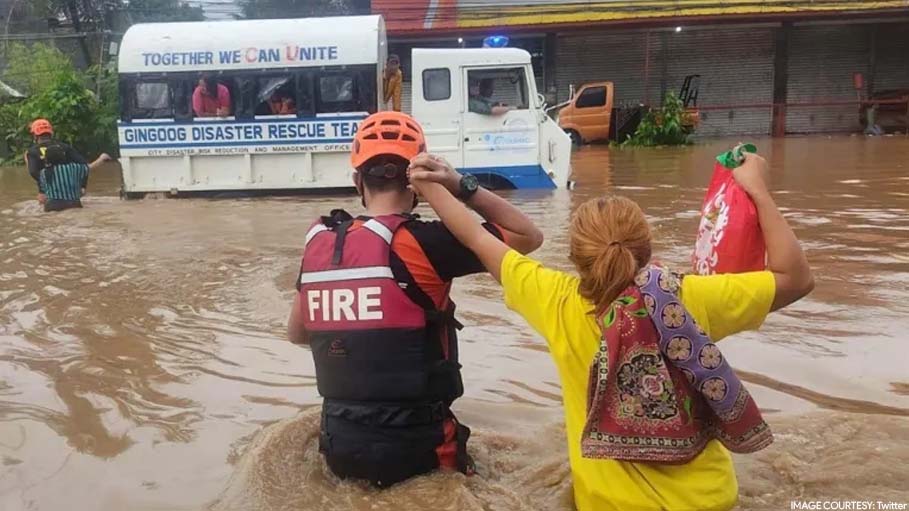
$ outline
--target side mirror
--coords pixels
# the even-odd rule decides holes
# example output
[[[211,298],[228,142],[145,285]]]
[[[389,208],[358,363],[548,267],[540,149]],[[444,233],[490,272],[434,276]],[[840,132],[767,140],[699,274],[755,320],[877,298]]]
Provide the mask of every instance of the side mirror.
[[[538,104],[540,105],[540,109],[544,111],[547,109],[547,105],[545,96],[543,94],[539,93],[537,95]]]

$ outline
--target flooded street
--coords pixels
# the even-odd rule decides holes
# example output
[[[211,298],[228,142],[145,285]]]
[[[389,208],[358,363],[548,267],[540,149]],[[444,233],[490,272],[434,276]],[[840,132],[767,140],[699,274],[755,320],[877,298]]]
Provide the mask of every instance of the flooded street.
[[[317,454],[318,410],[312,359],[308,351],[286,342],[284,331],[306,230],[315,217],[337,207],[360,210],[355,196],[120,201],[119,177],[111,167],[91,177],[85,209],[45,215],[35,200],[35,185],[23,168],[0,168],[0,510],[421,510],[569,510],[572,506],[558,376],[543,341],[501,303],[501,290],[487,275],[459,280],[453,294],[460,311],[465,396],[453,407],[474,432],[469,449],[478,462],[478,477],[444,474],[418,478],[380,493],[332,478]],[[762,331],[738,335],[720,343],[776,431],[777,443],[755,456],[736,457],[742,509],[789,509],[790,499],[844,499],[909,501],[909,213],[909,138],[817,137],[755,141],[771,162],[775,195],[803,243],[818,283],[812,296],[769,318]],[[678,149],[619,150],[588,146],[574,154],[575,190],[509,192],[505,194],[543,228],[547,241],[534,257],[567,270],[567,229],[571,210],[586,199],[611,191],[638,200],[654,224],[657,258],[687,270],[702,200],[715,155],[735,141],[724,140]]]

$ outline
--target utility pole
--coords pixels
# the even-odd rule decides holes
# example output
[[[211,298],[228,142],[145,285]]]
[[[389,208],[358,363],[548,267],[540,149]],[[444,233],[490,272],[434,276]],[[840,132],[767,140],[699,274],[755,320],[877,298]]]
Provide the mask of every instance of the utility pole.
[[[85,36],[83,32],[83,28],[80,17],[79,10],[76,4],[75,0],[66,0],[65,3],[68,14],[73,24],[74,30],[80,35],[79,40],[80,47],[87,66],[91,66],[93,61],[91,53]]]

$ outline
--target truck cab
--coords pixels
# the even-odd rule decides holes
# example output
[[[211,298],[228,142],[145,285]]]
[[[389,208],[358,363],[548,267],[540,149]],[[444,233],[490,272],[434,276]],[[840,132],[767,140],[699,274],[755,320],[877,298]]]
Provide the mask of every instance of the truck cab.
[[[485,186],[497,188],[552,188],[568,186],[570,164],[571,140],[559,126],[545,114],[543,97],[537,93],[529,52],[515,48],[480,48],[476,49],[414,49],[412,55],[412,114],[423,125],[429,151],[444,157],[460,171],[476,175]]]
[[[571,99],[568,105],[559,112],[559,125],[568,134],[575,145],[579,145],[599,140],[609,139],[614,98],[614,84],[610,82],[597,82],[582,86]]]
[[[567,102],[551,108],[559,109],[558,124],[570,137],[573,145],[578,146],[592,142],[610,140],[621,142],[634,133],[644,114],[651,109],[643,103],[624,107],[615,107],[614,102],[615,91],[613,82],[603,81],[582,85]],[[700,74],[686,75],[678,95],[684,109],[682,117],[682,127],[690,133],[695,130],[700,120],[699,111],[697,107]]]

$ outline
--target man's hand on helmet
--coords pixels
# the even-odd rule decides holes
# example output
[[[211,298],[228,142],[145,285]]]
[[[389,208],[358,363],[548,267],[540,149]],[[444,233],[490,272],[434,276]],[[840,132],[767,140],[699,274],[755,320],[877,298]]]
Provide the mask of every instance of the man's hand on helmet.
[[[412,159],[408,171],[408,177],[412,184],[416,184],[418,190],[420,182],[431,182],[442,184],[453,195],[457,195],[460,191],[460,186],[461,174],[456,171],[444,158],[426,153],[421,153]]]

